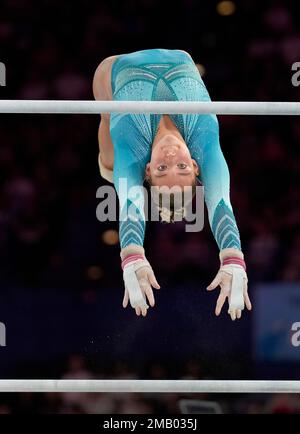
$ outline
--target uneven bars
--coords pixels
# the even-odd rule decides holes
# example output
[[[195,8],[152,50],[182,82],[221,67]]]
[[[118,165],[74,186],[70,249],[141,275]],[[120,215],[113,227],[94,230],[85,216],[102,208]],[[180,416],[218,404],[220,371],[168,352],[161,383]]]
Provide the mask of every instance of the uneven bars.
[[[300,381],[236,380],[133,380],[76,380],[56,380],[34,379],[20,379],[16,380],[0,380],[0,392],[56,392],[113,393],[300,393]]]
[[[95,114],[116,112],[117,113],[172,114],[212,114],[235,115],[300,115],[300,102],[257,102],[227,101],[223,102],[173,101],[82,101],[78,100],[74,101],[70,100],[0,100],[0,113],[15,114]]]

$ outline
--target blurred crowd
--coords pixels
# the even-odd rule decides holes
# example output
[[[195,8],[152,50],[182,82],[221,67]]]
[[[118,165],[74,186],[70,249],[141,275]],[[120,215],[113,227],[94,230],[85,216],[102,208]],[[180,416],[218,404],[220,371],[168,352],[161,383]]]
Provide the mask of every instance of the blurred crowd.
[[[7,87],[0,89],[0,98],[19,99],[92,99],[92,78],[97,65],[107,56],[156,47],[183,49],[190,53],[197,64],[213,100],[299,101],[300,89],[292,85],[292,64],[300,60],[300,30],[297,2],[246,0],[237,3],[231,15],[218,13],[217,1],[204,5],[196,0],[184,0],[163,4],[157,0],[129,0],[116,4],[106,1],[64,3],[56,0],[42,0],[37,3],[24,0],[2,0],[0,26],[1,61],[7,66]],[[97,170],[97,133],[100,117],[73,115],[14,115],[2,115],[0,121],[1,140],[0,155],[0,274],[1,292],[11,282],[38,288],[47,286],[88,292],[119,286],[122,278],[119,270],[118,223],[101,223],[96,220],[96,189],[104,183]],[[300,124],[297,117],[220,116],[221,145],[231,172],[231,199],[238,224],[251,282],[266,281],[282,281],[295,282],[300,280],[300,146]],[[147,254],[158,276],[170,285],[188,281],[209,281],[217,271],[218,251],[206,218],[206,229],[199,233],[186,233],[182,224],[167,225],[149,224],[145,244]],[[136,396],[90,395],[45,395],[36,397],[27,393],[0,407],[1,411],[32,411],[37,407],[40,411],[119,412],[176,412],[179,396],[141,398]],[[299,398],[271,398],[267,401],[263,399],[232,400],[228,405],[231,412],[242,410],[252,412],[299,411]],[[94,378],[96,374],[85,367],[83,360],[73,358],[63,377]],[[116,365],[108,375],[114,378],[137,377],[128,368]],[[152,366],[150,378],[168,378],[168,373],[163,366]],[[189,373],[189,362],[181,374],[182,379],[206,373]]]

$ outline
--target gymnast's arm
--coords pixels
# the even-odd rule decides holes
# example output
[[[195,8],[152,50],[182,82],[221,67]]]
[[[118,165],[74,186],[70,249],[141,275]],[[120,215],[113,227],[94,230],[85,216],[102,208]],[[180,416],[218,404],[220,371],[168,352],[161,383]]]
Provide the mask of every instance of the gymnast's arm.
[[[155,303],[152,287],[159,289],[159,285],[152,269],[146,258],[143,246],[145,229],[144,200],[143,180],[144,176],[144,169],[133,154],[130,145],[127,140],[126,128],[116,128],[117,132],[114,135],[116,146],[113,171],[104,166],[99,153],[99,162],[100,172],[103,177],[114,184],[118,194],[119,202],[119,235],[121,247],[121,257],[125,289],[123,301],[123,307],[126,308],[129,301],[138,316],[146,316],[148,307],[147,300],[152,308]]]
[[[241,250],[241,244],[239,232],[230,201],[230,179],[228,167],[220,146],[219,135],[219,128],[216,116],[208,115],[201,118],[201,125],[194,136],[197,143],[192,144],[193,147],[197,146],[201,148],[201,152],[194,153],[198,156],[197,162],[201,170],[201,180],[204,186],[204,194],[208,212],[209,220],[212,232],[220,250],[220,269],[216,277],[207,289],[212,290],[220,285],[221,289],[220,295],[218,299],[215,313],[218,316],[226,299],[229,298],[229,310],[228,312],[233,320],[241,317],[241,311],[244,307],[244,302],[250,311],[251,305],[248,295],[247,288],[247,277],[245,271],[245,267],[244,256]]]
[[[128,140],[130,140],[127,128],[117,126],[113,131],[113,139],[115,146],[114,179],[114,184],[118,194],[119,202],[119,233],[121,248],[121,256],[125,289],[123,304],[123,308],[127,307],[129,301],[138,316],[142,315],[146,316],[148,307],[147,302],[153,307],[155,303],[152,287],[159,289],[160,287],[156,279],[153,271],[145,256],[143,245],[144,241],[145,227],[144,200],[144,193],[143,182],[145,169],[144,165],[140,162],[134,154]]]

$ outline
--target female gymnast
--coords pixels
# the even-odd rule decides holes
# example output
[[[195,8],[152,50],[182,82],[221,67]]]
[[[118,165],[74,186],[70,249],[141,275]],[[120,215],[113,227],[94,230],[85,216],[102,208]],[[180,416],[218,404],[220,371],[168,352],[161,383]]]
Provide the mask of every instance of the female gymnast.
[[[160,288],[153,271],[145,256],[143,245],[145,228],[144,199],[143,183],[146,178],[152,186],[176,186],[182,190],[186,186],[194,186],[198,178],[204,187],[204,193],[211,229],[220,250],[220,268],[216,276],[207,289],[212,290],[220,286],[220,292],[214,313],[218,316],[227,298],[229,305],[228,312],[232,320],[240,318],[244,305],[251,311],[251,304],[248,294],[246,269],[238,229],[230,201],[229,190],[229,171],[220,147],[218,122],[215,115],[153,115],[112,113],[102,114],[98,135],[100,152],[98,157],[101,176],[114,184],[118,194],[120,207],[120,225],[119,229],[123,275],[125,286],[123,307],[127,306],[129,300],[137,315],[146,316],[148,307],[147,300],[152,308],[155,303],[152,287]],[[93,83],[94,96],[96,100],[171,101],[210,101],[209,95],[193,60],[187,52],[179,50],[153,49],[109,57],[102,61],[95,72]],[[120,188],[119,181],[123,177],[127,182],[127,188]],[[176,209],[169,212],[169,220],[173,219]],[[131,187],[135,187],[134,194],[130,194]]]

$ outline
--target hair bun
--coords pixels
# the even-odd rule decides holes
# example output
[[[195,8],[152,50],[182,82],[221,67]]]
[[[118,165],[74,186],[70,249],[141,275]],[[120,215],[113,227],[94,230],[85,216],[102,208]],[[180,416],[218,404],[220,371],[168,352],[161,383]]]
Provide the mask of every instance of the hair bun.
[[[162,221],[165,222],[170,223],[172,220],[173,212],[167,208],[166,207],[162,207],[160,210],[160,216]]]
[[[174,211],[175,210],[171,210],[165,207],[162,207],[160,210],[160,216],[162,221],[168,223],[174,222],[175,220],[178,221],[183,220],[181,219],[185,218],[186,212],[185,208],[183,207],[180,208]]]

